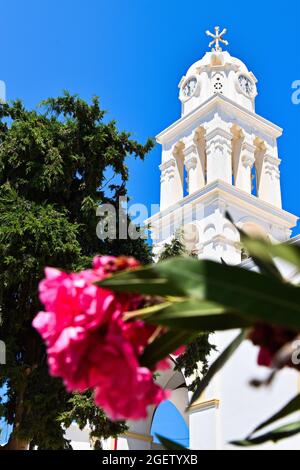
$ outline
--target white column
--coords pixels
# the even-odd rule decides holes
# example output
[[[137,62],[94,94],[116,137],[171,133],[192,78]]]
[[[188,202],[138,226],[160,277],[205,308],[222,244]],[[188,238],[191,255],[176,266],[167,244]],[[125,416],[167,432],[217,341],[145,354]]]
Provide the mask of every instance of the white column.
[[[208,125],[206,133],[206,144],[207,166],[207,182],[208,184],[218,179],[222,180],[229,184],[232,184],[232,135],[228,124],[218,119],[216,127],[213,120],[213,125]]]
[[[188,181],[188,193],[191,194],[198,190],[204,186],[204,176],[202,167],[198,153],[197,147],[195,143],[187,144],[183,152],[185,157],[184,162],[187,171]]]
[[[172,193],[172,187],[174,182],[174,178],[176,169],[176,162],[174,158],[173,158],[160,165],[161,176],[161,180],[160,182],[161,186],[160,203],[160,209],[163,210],[171,205],[173,200]]]
[[[182,141],[178,141],[172,148],[167,151],[163,152],[163,162],[160,167],[161,173],[161,210],[162,210],[180,201],[183,197],[183,181],[184,159],[183,151],[184,145]]]
[[[236,177],[235,186],[240,189],[245,191],[251,195],[252,189],[252,181],[251,176],[252,172],[252,168],[255,162],[255,155],[256,147],[248,142],[244,142],[242,145],[239,162],[238,163],[238,167]]]
[[[281,194],[280,181],[280,172],[279,168],[281,161],[279,158],[275,157],[267,151],[263,157],[262,166],[259,185],[258,192],[258,197],[263,200],[272,204],[277,207],[281,208],[282,206]]]

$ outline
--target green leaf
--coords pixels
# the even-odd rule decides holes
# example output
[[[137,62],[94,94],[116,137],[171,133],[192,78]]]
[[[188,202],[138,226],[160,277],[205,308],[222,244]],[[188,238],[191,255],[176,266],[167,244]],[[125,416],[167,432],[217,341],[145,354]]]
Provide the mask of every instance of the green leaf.
[[[156,434],[156,436],[159,440],[160,442],[163,446],[165,450],[185,450],[188,449],[183,446],[162,436],[158,434]]]
[[[216,374],[225,364],[230,358],[246,337],[247,331],[242,331],[230,344],[220,355],[211,366],[206,374],[198,385],[192,397],[189,407],[199,398],[212,379]]]
[[[256,252],[252,250],[248,243],[249,239],[259,243],[261,242],[266,244],[267,242],[261,238],[250,238],[240,227],[236,226],[230,214],[226,211],[226,216],[231,223],[235,226],[235,228],[239,233],[242,244],[246,247],[249,254],[258,268],[261,273],[281,280],[283,279],[281,274],[274,262],[272,256],[268,252],[264,251],[264,257],[259,256]]]
[[[274,262],[272,257],[271,256],[267,256],[267,252],[264,258],[262,258],[256,255],[252,252],[248,250],[249,254],[261,273],[266,275],[269,276],[274,277],[282,281],[284,279],[283,278],[280,272]],[[245,245],[246,247],[246,243],[242,243]]]
[[[285,425],[278,428],[260,436],[256,437],[249,437],[244,440],[236,441],[232,441],[231,444],[242,447],[247,447],[255,445],[262,444],[269,441],[276,442],[283,439],[290,437],[299,433],[300,431],[300,421],[296,421]]]
[[[278,412],[255,428],[251,434],[249,435],[251,436],[258,431],[280,419],[281,419],[295,412],[300,410],[300,394],[299,394],[295,397],[286,405]]]
[[[237,314],[228,312],[224,307],[210,302],[195,300],[187,300],[179,302],[174,302],[166,306],[162,309],[149,316],[145,320],[149,323],[168,326],[172,328],[182,329],[201,332],[205,331],[220,330],[225,330],[248,327],[252,324],[244,318]]]
[[[296,266],[300,269],[300,250],[299,246],[295,245],[287,244],[271,244],[261,239],[254,239],[247,236],[243,236],[243,243],[251,256],[262,260],[269,261],[273,257],[277,257],[290,263]]]
[[[121,273],[101,281],[100,285],[118,291],[129,291],[155,295],[184,297],[191,299],[214,302],[235,311],[249,319],[282,325],[296,329],[300,329],[300,288],[293,286],[271,277],[234,266],[230,266],[206,260],[198,260],[190,258],[175,258],[171,260],[134,271]]]
[[[163,302],[163,303],[151,305],[140,309],[127,312],[126,313],[126,317],[129,318],[133,318],[135,317],[145,319],[146,316],[153,315],[153,314],[162,310],[171,305],[171,302]]]
[[[188,332],[183,330],[178,331],[174,330],[170,330],[170,331],[160,336],[151,343],[145,350],[143,354],[140,359],[140,363],[144,366],[151,368],[159,361],[165,358],[170,354],[174,352],[179,347],[192,341],[196,334],[192,334],[189,330]]]
[[[185,290],[178,283],[178,281],[172,284],[173,277],[171,273],[174,266],[174,260],[183,260],[187,262],[188,258],[176,258],[154,265],[150,265],[133,270],[120,272],[96,283],[96,285],[108,288],[115,291],[126,292],[134,292],[149,295],[169,296],[180,297],[185,295]],[[189,271],[186,267],[185,272]]]

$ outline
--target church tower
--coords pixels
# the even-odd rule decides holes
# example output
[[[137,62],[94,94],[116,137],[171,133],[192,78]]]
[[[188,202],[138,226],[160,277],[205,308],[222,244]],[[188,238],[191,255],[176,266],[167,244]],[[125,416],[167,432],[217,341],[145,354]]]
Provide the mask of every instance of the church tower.
[[[226,218],[225,213],[229,212],[237,225],[249,233],[261,235],[276,243],[290,239],[291,230],[296,224],[297,218],[282,209],[280,178],[280,159],[278,154],[277,139],[282,135],[282,129],[254,112],[257,93],[257,79],[242,61],[222,50],[220,44],[229,44],[222,38],[227,31],[215,27],[215,34],[206,33],[213,38],[210,44],[211,50],[190,67],[179,83],[179,97],[182,109],[180,118],[156,137],[162,148],[160,212],[147,221],[151,228],[155,255],[159,254],[165,244],[180,230],[187,247],[201,258],[224,259],[226,263],[239,264],[242,259],[238,233]]]

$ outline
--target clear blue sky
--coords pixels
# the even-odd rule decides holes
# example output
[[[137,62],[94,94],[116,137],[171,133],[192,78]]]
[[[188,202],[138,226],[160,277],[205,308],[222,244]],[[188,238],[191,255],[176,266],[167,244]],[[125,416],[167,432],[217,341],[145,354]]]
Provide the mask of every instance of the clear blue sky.
[[[284,134],[280,141],[283,199],[285,209],[300,215],[300,131],[300,107],[291,103],[291,83],[300,78],[299,29],[300,6],[299,2],[276,3],[272,1],[253,0],[249,2],[239,2],[231,0],[207,2],[199,0],[184,1],[175,0],[0,0],[1,38],[0,61],[0,78],[6,82],[8,99],[22,98],[27,106],[33,106],[45,97],[58,95],[65,88],[89,100],[94,93],[100,96],[103,107],[109,110],[109,116],[116,119],[120,127],[133,132],[135,138],[144,141],[149,136],[154,136],[180,116],[177,84],[189,66],[204,55],[208,43],[204,31],[218,25],[228,28],[229,52],[243,60],[258,78],[257,112],[284,128]],[[130,163],[131,174],[129,192],[134,202],[142,202],[148,204],[159,202],[159,175],[160,149],[158,145],[143,163],[135,162]]]
[[[237,2],[232,0],[208,2],[193,0],[184,3],[178,0],[55,0],[0,0],[1,36],[1,53],[0,78],[6,82],[8,99],[22,98],[28,106],[33,106],[43,98],[59,94],[63,89],[67,89],[88,99],[94,94],[100,95],[102,105],[118,122],[120,127],[132,131],[137,139],[143,141],[149,136],[154,136],[179,117],[178,82],[190,64],[202,57],[207,48],[208,40],[204,34],[205,30],[217,24],[228,27],[229,53],[244,60],[258,78],[259,95],[257,99],[257,112],[284,128],[284,135],[280,140],[280,150],[284,208],[300,215],[299,189],[300,159],[298,152],[300,141],[300,107],[291,103],[291,83],[300,78],[299,29],[300,3],[296,2],[279,5],[272,1]],[[131,172],[129,191],[134,202],[159,203],[159,172],[160,150],[158,145],[148,157],[145,163],[137,162],[130,164]]]

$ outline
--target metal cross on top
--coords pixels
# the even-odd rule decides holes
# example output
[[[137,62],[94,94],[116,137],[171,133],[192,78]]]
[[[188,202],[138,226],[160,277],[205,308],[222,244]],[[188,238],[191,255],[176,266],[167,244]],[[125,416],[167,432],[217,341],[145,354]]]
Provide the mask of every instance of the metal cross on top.
[[[211,51],[220,52],[222,51],[222,48],[220,47],[220,43],[224,43],[222,44],[227,45],[229,44],[228,41],[223,39],[223,36],[227,33],[227,29],[225,28],[223,29],[221,33],[220,32],[220,28],[221,27],[217,26],[213,29],[215,29],[215,34],[211,33],[210,31],[206,31],[206,35],[212,37],[213,39],[214,40],[209,43],[209,47],[213,50]],[[212,46],[215,44],[215,47]]]

